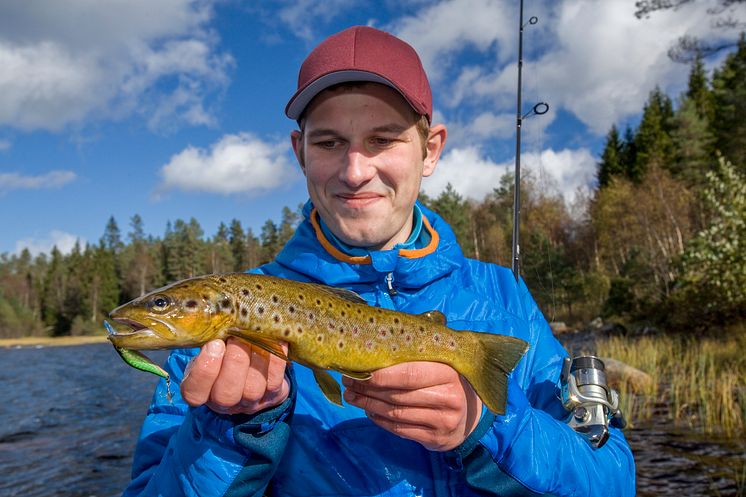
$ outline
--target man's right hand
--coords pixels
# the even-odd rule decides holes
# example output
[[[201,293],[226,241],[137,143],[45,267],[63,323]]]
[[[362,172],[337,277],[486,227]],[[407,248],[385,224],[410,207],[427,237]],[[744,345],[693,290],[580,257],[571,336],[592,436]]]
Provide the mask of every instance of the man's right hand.
[[[222,340],[213,340],[204,345],[201,351],[188,365],[180,387],[182,396],[188,405],[195,407],[205,405],[214,411],[223,414],[253,414],[269,407],[278,405],[288,398],[290,387],[285,375],[286,362],[278,357],[263,350],[234,338],[229,338],[226,343]],[[287,355],[288,347],[283,342],[283,350]]]

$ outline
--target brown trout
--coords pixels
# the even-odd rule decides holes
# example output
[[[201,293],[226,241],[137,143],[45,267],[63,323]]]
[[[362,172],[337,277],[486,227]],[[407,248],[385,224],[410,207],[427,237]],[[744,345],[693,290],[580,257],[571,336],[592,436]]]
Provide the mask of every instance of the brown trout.
[[[359,295],[347,290],[261,275],[236,273],[202,276],[177,282],[136,299],[113,310],[109,315],[112,320],[127,327],[127,331],[115,330],[108,337],[118,350],[150,350],[200,346],[212,339],[224,339],[234,336],[289,361],[293,361],[311,368],[322,391],[331,402],[341,405],[341,388],[326,370],[335,370],[346,376],[361,380],[369,379],[372,371],[395,364],[412,361],[433,361],[447,364],[460,373],[471,385],[487,407],[494,413],[505,414],[508,375],[528,348],[526,342],[517,338],[487,333],[454,330],[447,327],[444,315],[437,311],[416,315],[369,306]],[[289,343],[289,350],[286,356],[279,345],[280,340]]]

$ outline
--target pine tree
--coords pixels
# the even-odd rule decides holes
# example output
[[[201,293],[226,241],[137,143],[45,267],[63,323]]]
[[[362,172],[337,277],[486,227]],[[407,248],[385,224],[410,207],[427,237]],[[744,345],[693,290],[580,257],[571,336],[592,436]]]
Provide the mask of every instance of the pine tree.
[[[429,203],[429,207],[433,209],[447,221],[453,230],[465,254],[469,256],[473,256],[475,250],[471,222],[471,210],[468,203],[453,187],[451,183],[448,183],[443,191],[439,194],[437,198]]]
[[[267,263],[274,259],[274,258],[280,249],[279,240],[279,231],[276,224],[269,218],[262,227],[260,236],[261,244],[261,258],[260,263]]]
[[[614,177],[623,176],[625,171],[623,144],[621,140],[616,126],[613,124],[607,136],[606,143],[598,167],[597,179],[600,188],[606,187]]]
[[[635,136],[636,159],[627,175],[635,184],[641,182],[648,169],[654,167],[667,168],[672,163],[673,146],[670,136],[672,126],[673,108],[671,99],[656,87],[651,93],[643,111],[642,119]]]
[[[721,67],[713,74],[712,87],[714,107],[712,124],[717,149],[741,172],[746,172],[746,117],[746,62],[746,35],[742,34],[736,51],[728,56]]]
[[[231,222],[228,238],[233,258],[233,270],[237,272],[246,270],[248,265],[246,259],[246,241],[244,231],[240,221],[234,218]]]

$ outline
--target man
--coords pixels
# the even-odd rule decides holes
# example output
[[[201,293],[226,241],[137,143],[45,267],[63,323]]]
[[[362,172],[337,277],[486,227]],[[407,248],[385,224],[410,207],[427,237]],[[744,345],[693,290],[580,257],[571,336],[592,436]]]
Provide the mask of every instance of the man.
[[[510,376],[506,414],[498,417],[485,408],[473,389],[448,365],[416,361],[378,370],[367,382],[344,378],[346,408],[335,407],[322,396],[308,368],[286,363],[239,341],[212,341],[200,350],[173,351],[166,366],[174,379],[181,382],[181,392],[170,405],[160,385],[145,421],[136,452],[131,485],[124,495],[356,495],[634,495],[634,463],[622,433],[612,428],[610,440],[601,449],[593,449],[563,421],[565,413],[555,395],[565,352],[555,339],[524,285],[516,283],[510,270],[464,258],[449,226],[439,217],[416,202],[422,177],[433,174],[446,140],[446,127],[432,124],[432,101],[429,84],[416,52],[403,41],[371,27],[354,27],[327,38],[308,56],[300,71],[298,88],[285,109],[301,128],[291,134],[293,148],[307,180],[310,200],[304,211],[305,219],[276,260],[255,272],[352,289],[373,305],[416,314],[435,309],[444,313],[451,328],[512,335],[527,341],[531,347]]]

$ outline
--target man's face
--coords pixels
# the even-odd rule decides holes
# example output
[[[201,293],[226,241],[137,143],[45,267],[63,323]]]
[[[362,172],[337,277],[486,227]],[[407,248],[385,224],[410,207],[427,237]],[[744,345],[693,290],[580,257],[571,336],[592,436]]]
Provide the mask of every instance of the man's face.
[[[418,117],[399,93],[384,85],[371,83],[337,88],[321,92],[306,109],[302,136],[299,132],[292,133],[293,146],[306,178],[310,197],[325,223],[339,239],[350,245],[378,250],[387,249],[407,240],[412,228],[413,205],[418,195],[421,179],[433,172],[445,140],[445,129],[442,125],[431,128],[424,160],[421,138],[416,127]]]

